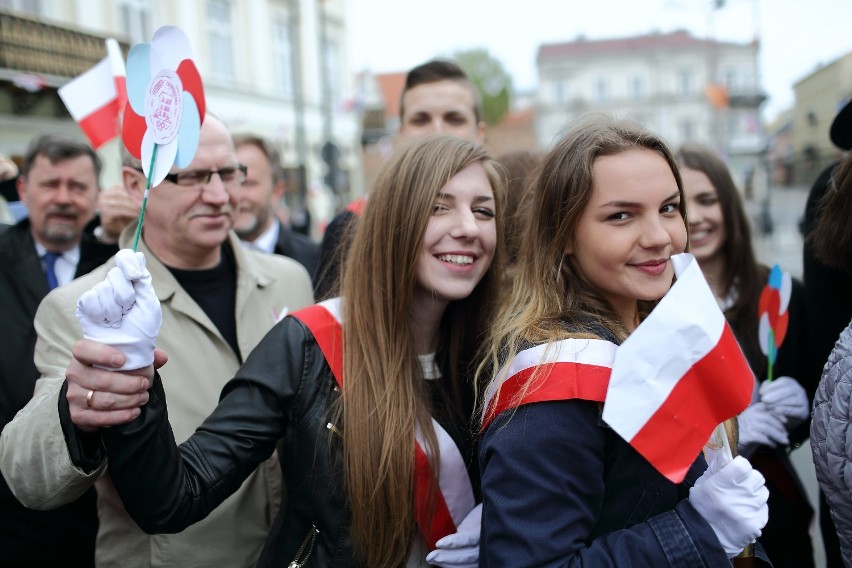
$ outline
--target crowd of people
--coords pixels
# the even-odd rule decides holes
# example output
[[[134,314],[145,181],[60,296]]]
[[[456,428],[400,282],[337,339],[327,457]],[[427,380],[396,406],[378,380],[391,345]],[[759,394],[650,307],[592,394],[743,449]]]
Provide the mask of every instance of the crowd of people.
[[[852,310],[816,309],[811,271],[846,302],[852,262],[852,233],[846,220],[852,206],[852,158],[846,158],[815,182],[820,194],[809,202],[804,282],[788,278],[785,340],[776,351],[761,344],[761,295],[773,272],[757,260],[742,196],[720,154],[694,143],[675,149],[640,124],[593,113],[571,124],[549,150],[488,155],[480,94],[455,62],[435,59],[410,70],[403,88],[395,148],[364,199],[352,203],[331,222],[320,243],[290,229],[274,212],[284,192],[280,155],[273,144],[257,134],[235,134],[209,110],[202,123],[197,152],[187,168],[175,168],[149,196],[138,249],[130,251],[147,181],[139,161],[124,151],[120,185],[100,190],[100,156],[84,143],[49,133],[33,140],[14,179],[27,218],[0,225],[0,299],[5,320],[0,368],[0,538],[3,566],[269,566],[314,567],[813,566],[812,509],[788,452],[810,439],[823,498],[819,511],[829,566],[852,565],[852,329]],[[675,280],[673,255],[693,254],[752,371],[752,402],[736,419],[739,434],[728,461],[701,452],[678,483],[660,472],[602,418],[613,357],[666,295]],[[852,148],[852,121],[841,111],[830,134],[840,149]],[[820,328],[825,345],[814,344],[812,329]]]

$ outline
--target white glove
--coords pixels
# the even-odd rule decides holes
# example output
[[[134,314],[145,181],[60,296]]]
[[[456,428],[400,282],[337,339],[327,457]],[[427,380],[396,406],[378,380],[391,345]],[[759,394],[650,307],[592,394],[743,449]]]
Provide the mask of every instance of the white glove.
[[[761,401],[751,405],[738,416],[739,437],[738,446],[740,454],[749,455],[755,450],[757,445],[763,445],[774,447],[780,445],[785,446],[790,443],[784,418],[777,415],[768,409],[766,403]]]
[[[753,468],[745,458],[738,456],[717,471],[709,467],[690,490],[689,501],[712,528],[729,558],[736,556],[749,544],[759,537],[768,519],[768,508],[767,503],[769,492],[765,485],[765,478]]]
[[[116,266],[109,271],[105,280],[97,284],[78,298],[76,312],[85,338],[116,347],[123,352],[126,358],[125,364],[118,370],[134,370],[148,366],[153,362],[155,342],[162,322],[162,312],[151,282],[151,274],[146,270],[144,254],[140,252],[135,253],[129,249],[122,249],[115,256]]]
[[[771,412],[786,419],[787,427],[794,427],[807,419],[810,413],[810,405],[805,390],[794,378],[782,376],[771,381],[763,383],[759,389],[761,400]]]
[[[456,533],[444,537],[436,542],[437,548],[427,555],[426,560],[430,564],[444,568],[477,568],[479,564],[479,550],[482,504],[475,506],[459,525]]]

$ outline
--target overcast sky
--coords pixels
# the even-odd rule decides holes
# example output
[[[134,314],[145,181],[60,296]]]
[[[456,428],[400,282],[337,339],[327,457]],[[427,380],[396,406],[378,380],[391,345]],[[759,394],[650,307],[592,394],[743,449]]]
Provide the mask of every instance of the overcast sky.
[[[516,89],[529,90],[536,85],[535,57],[540,44],[574,41],[581,34],[590,40],[686,29],[697,36],[742,42],[750,41],[757,33],[761,40],[760,75],[769,99],[763,106],[764,117],[770,119],[794,103],[793,84],[816,68],[852,51],[852,0],[727,0],[720,10],[712,10],[713,0],[471,0],[346,0],[350,66],[356,71],[368,69],[374,72],[402,71],[435,56],[447,56],[459,50],[483,47],[502,62],[512,76]]]

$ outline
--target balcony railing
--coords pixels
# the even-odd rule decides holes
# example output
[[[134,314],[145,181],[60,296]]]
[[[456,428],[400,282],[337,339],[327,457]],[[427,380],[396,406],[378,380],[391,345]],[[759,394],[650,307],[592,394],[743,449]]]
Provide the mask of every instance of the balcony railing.
[[[15,72],[64,77],[75,77],[91,67],[106,55],[105,38],[61,27],[0,10],[0,69]],[[121,43],[122,50],[126,51],[128,46]]]

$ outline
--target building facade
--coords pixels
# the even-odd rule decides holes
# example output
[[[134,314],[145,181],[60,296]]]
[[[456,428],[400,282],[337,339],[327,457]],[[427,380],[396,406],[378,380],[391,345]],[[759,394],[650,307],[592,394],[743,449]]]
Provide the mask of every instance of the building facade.
[[[831,124],[836,114],[852,97],[852,52],[851,52],[815,70],[794,84],[795,101],[792,120],[792,140],[793,154],[789,158],[794,180],[798,183],[810,184],[823,168],[840,156],[841,152],[830,142],[829,133]]]
[[[234,133],[251,132],[270,138],[280,149],[288,176],[288,203],[297,209],[309,206],[318,225],[333,214],[337,193],[345,194],[361,181],[359,117],[344,104],[351,98],[352,82],[345,50],[346,26],[343,0],[189,0],[178,2],[166,0],[0,0],[0,17],[11,26],[46,27],[45,42],[54,34],[67,33],[87,39],[48,47],[58,54],[65,52],[82,63],[45,72],[44,67],[2,56],[13,46],[44,52],[45,45],[34,45],[31,33],[15,39],[0,26],[0,81],[12,82],[21,77],[44,88],[27,96],[23,88],[12,89],[18,100],[34,99],[29,103],[0,100],[0,152],[13,155],[22,153],[28,140],[41,131],[58,131],[81,135],[56,96],[54,90],[104,57],[103,37],[116,37],[125,49],[138,42],[150,42],[154,31],[164,24],[179,26],[188,36],[203,81],[208,109],[224,119]],[[327,164],[321,148],[334,145],[335,164]],[[115,148],[104,146],[105,163],[115,162]],[[113,170],[106,169],[106,184]]]
[[[536,135],[540,146],[547,148],[572,121],[589,112],[600,112],[637,121],[662,136],[674,149],[687,141],[709,145],[727,157],[733,173],[744,188],[757,178],[765,178],[765,139],[760,119],[759,108],[764,99],[758,75],[758,46],[756,42],[741,44],[696,38],[685,30],[614,39],[598,40],[579,39],[571,42],[541,45],[537,55],[538,82],[536,124]]]

